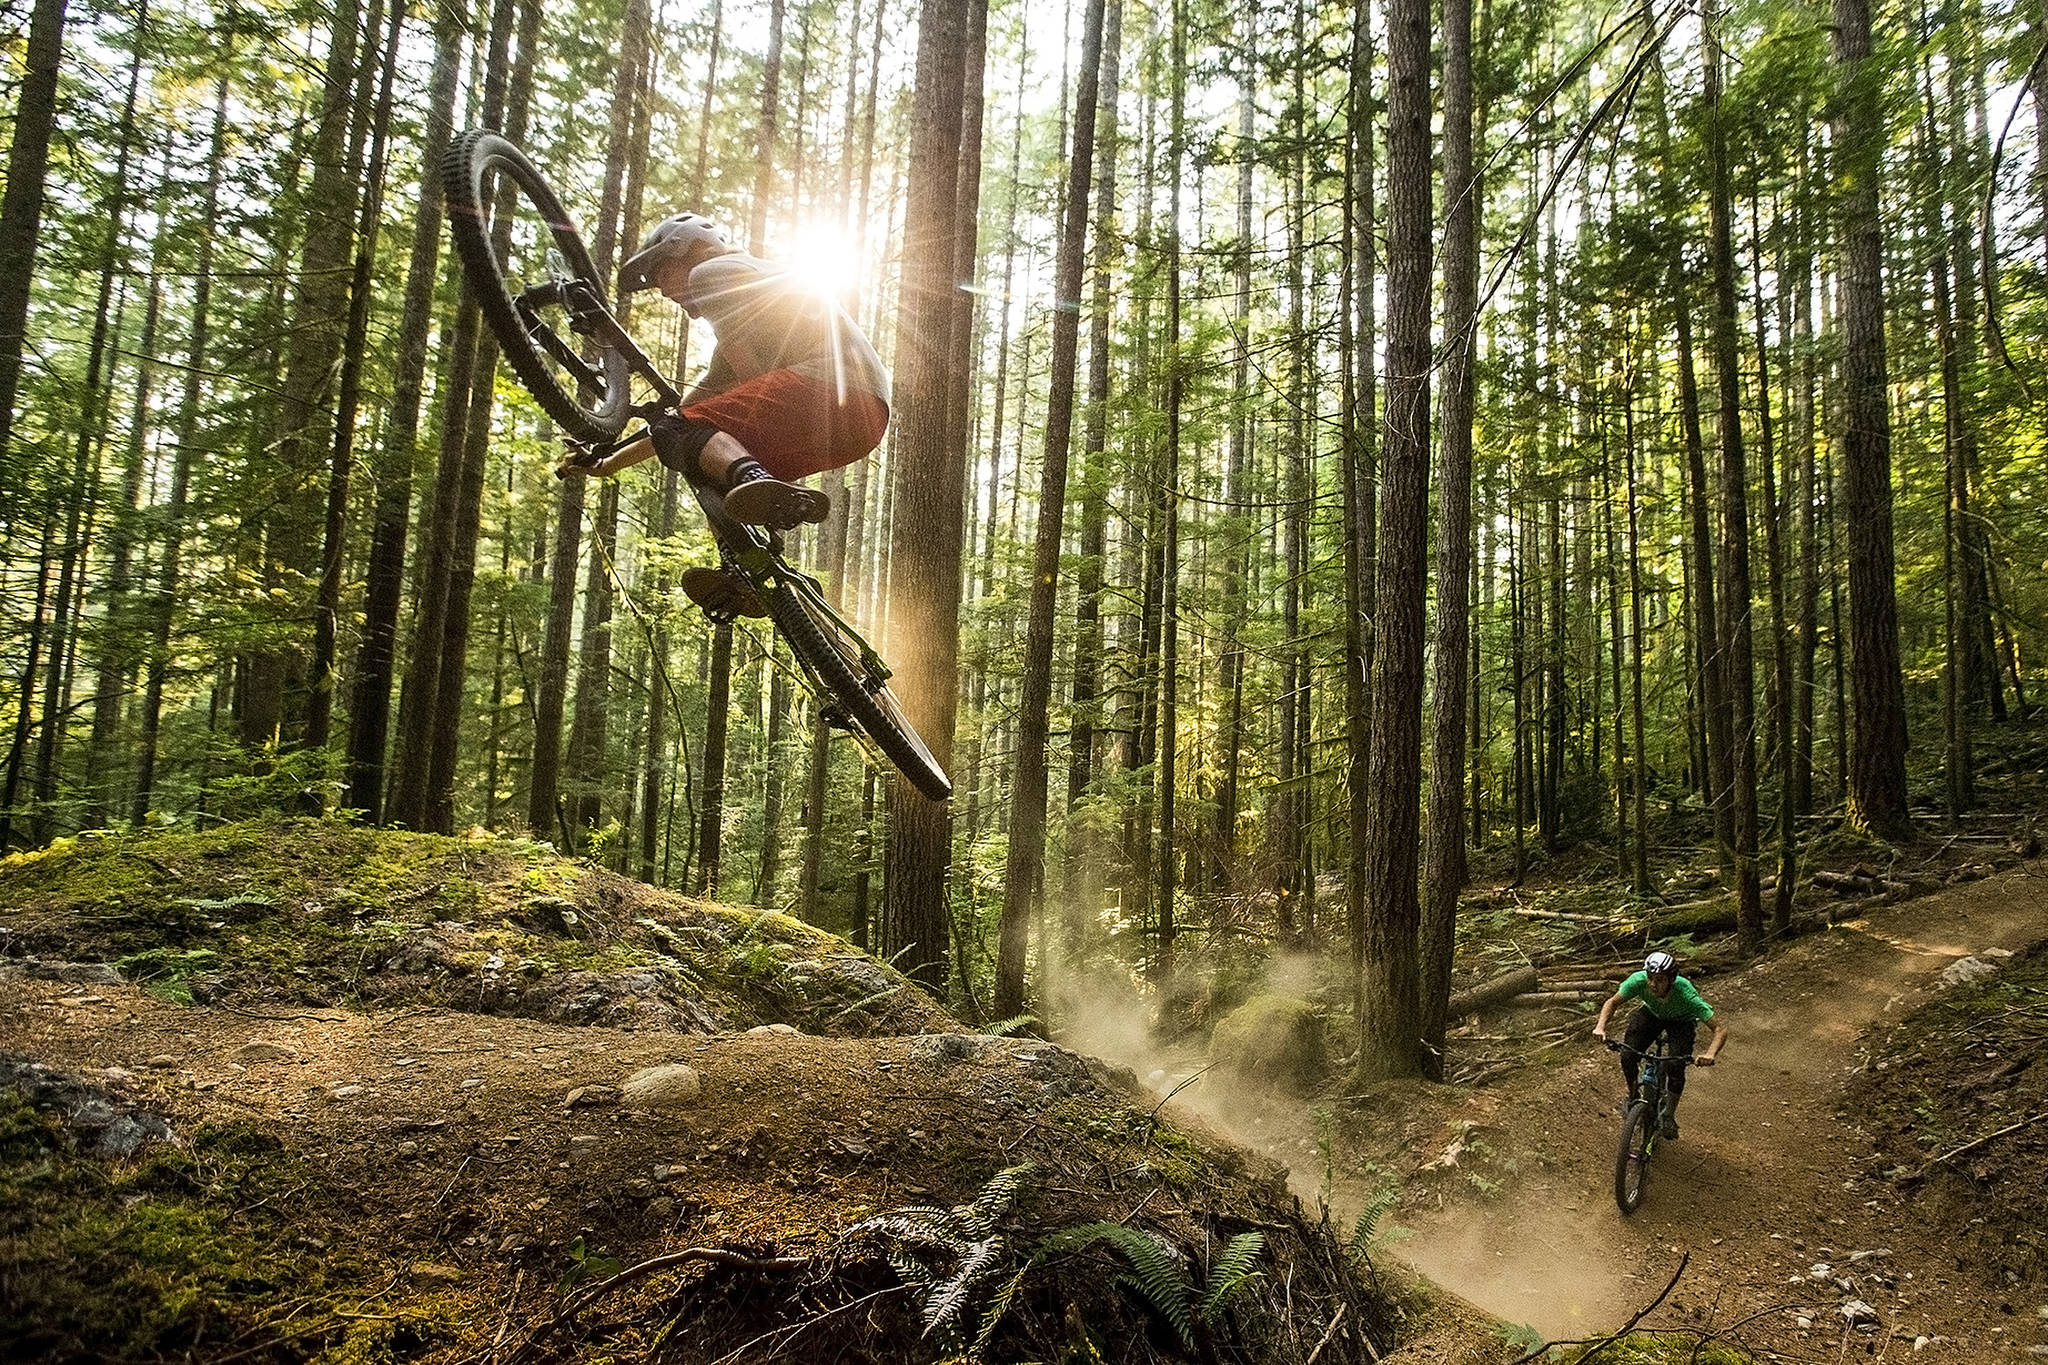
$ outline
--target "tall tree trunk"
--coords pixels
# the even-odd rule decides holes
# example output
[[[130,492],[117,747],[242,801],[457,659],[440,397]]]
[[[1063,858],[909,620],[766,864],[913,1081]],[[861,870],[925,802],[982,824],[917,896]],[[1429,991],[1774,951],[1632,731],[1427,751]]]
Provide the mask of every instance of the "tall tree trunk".
[[[14,808],[20,791],[20,781],[27,756],[27,747],[35,715],[34,686],[45,641],[52,561],[50,541],[55,532],[55,497],[46,495],[35,587],[25,646],[25,660],[15,703],[16,711],[15,724],[6,762],[4,787],[0,787],[0,855],[11,847]]]
[[[1165,433],[1159,485],[1160,559],[1160,640],[1158,760],[1159,823],[1157,948],[1151,966],[1164,998],[1170,1000],[1176,965],[1176,850],[1175,827],[1177,785],[1179,509],[1178,492],[1185,364],[1181,349],[1181,195],[1186,145],[1185,121],[1186,83],[1185,27],[1182,0],[1173,0],[1171,20],[1171,101],[1169,151],[1169,207],[1165,268],[1167,280]]]
[[[1376,591],[1377,621],[1366,829],[1373,842],[1367,861],[1367,943],[1361,985],[1364,1007],[1357,1067],[1363,1075],[1409,1075],[1421,1067],[1417,945],[1420,911],[1417,886],[1423,621],[1428,501],[1432,185],[1429,8],[1425,0],[1390,0],[1388,12],[1388,277],[1387,410],[1382,443],[1384,491]]]
[[[730,688],[733,629],[730,621],[714,624],[708,665],[707,722],[703,756],[702,797],[698,835],[697,893],[713,900],[718,897],[722,858],[726,746],[728,729],[726,722],[731,703]]]
[[[462,436],[451,548],[446,561],[444,624],[439,640],[440,657],[431,703],[434,715],[429,752],[427,827],[444,834],[453,834],[456,778],[463,722],[470,709],[465,705],[468,638],[472,623],[470,611],[494,402],[498,347],[495,336],[486,332],[478,336],[466,415],[459,424]],[[504,132],[515,145],[525,140],[536,59],[540,17],[538,0],[519,0],[517,59],[510,73],[510,88],[505,100]],[[511,186],[500,191],[500,231],[509,233]],[[609,251],[604,235],[599,236],[599,251]]]
[[[946,362],[950,354],[965,70],[970,67],[966,41],[976,0],[921,0],[897,335],[896,428],[891,473],[894,516],[890,531],[889,658],[896,660],[905,710],[942,769],[951,769],[956,709],[965,451],[947,448],[950,385]],[[927,800],[900,777],[892,777],[885,947],[914,981],[943,992],[948,973],[949,919],[945,894],[950,865],[950,803]]]
[[[755,887],[754,903],[765,908],[774,908],[781,856],[783,795],[786,767],[785,740],[790,702],[786,671],[774,660],[772,641],[769,654],[763,657],[763,668],[769,675],[765,689],[768,713],[762,747],[765,769],[762,814],[761,855]]]
[[[1053,636],[1075,389],[1079,320],[1078,308],[1058,308],[1053,312],[1051,368],[1044,429],[1045,439],[1023,668],[994,1006],[998,1018],[1013,1017],[1023,1009],[1027,936],[1031,904],[1042,886],[1048,777],[1047,737],[1051,699]],[[1081,65],[1074,100],[1074,128],[1054,286],[1056,300],[1079,300],[1081,291],[1105,15],[1105,0],[1087,0],[1083,25]]]
[[[1474,169],[1471,46],[1472,0],[1444,0],[1443,159],[1445,197],[1449,210],[1443,249],[1445,353],[1440,386],[1441,421],[1437,521],[1437,593],[1432,686],[1430,794],[1423,848],[1424,887],[1421,914],[1421,1066],[1426,1077],[1443,1079],[1444,1041],[1458,901],[1466,876],[1463,805],[1466,674],[1470,628],[1472,425],[1474,405],[1473,346],[1477,324],[1479,189]]]
[[[1969,714],[1978,697],[1968,621],[1971,593],[1964,583],[1964,566],[1971,558],[1969,547],[1962,543],[1967,503],[1966,451],[1972,439],[1963,397],[1962,350],[1951,287],[1950,237],[1944,226],[1942,178],[1935,150],[1937,134],[1931,71],[1924,55],[1921,64],[1923,100],[1917,163],[1922,176],[1923,230],[1928,266],[1943,406],[1943,592],[1944,612],[1942,680],[1946,814],[1952,828],[1974,801]],[[1921,17],[1922,41],[1928,41],[1924,4]]]
[[[150,376],[150,361],[161,296],[159,276],[153,260],[143,333],[135,424],[131,428],[123,485],[124,497],[114,516],[104,640],[98,657],[89,757],[87,826],[99,826],[112,804],[110,750],[127,676],[125,641],[120,638],[126,612],[133,511],[140,492],[142,425]],[[138,9],[132,33],[129,77],[119,126],[116,164],[108,198],[106,231],[84,389],[86,410],[79,422],[77,465],[84,468],[91,446],[104,437],[106,404],[97,401],[100,370],[105,359],[109,302],[117,262],[127,255],[126,226],[130,160],[134,139],[134,117],[148,26],[147,0]],[[45,725],[45,749],[51,755],[38,786],[47,787],[53,779],[55,725]]]
[[[141,509],[145,446],[154,396],[155,356],[163,293],[159,254],[151,254],[150,285],[143,327],[137,345],[138,361],[124,464],[123,495],[108,579],[108,625],[113,635],[102,652],[94,700],[90,765],[94,805],[87,817],[90,826],[103,826],[115,811],[123,775],[115,754],[115,743],[132,686],[134,667],[140,652],[137,614],[142,604],[133,599],[136,519]]]
[[[1122,1],[1106,0],[1101,78],[1098,91],[1096,217],[1089,347],[1089,371],[1080,508],[1069,766],[1067,776],[1068,846],[1066,900],[1070,913],[1070,954],[1081,951],[1088,910],[1101,890],[1101,849],[1091,823],[1077,818],[1079,805],[1094,783],[1103,641],[1101,607],[1108,522],[1106,449],[1111,361],[1112,274],[1122,259],[1116,221],[1116,202]]]
[[[1649,763],[1646,750],[1643,684],[1644,662],[1644,613],[1641,548],[1641,521],[1638,488],[1637,440],[1634,427],[1632,373],[1625,369],[1620,387],[1624,429],[1625,470],[1624,475],[1627,502],[1631,656],[1630,701],[1631,736],[1636,762],[1633,778],[1634,858],[1632,881],[1636,895],[1646,897],[1652,893],[1647,864]]]
[[[1365,824],[1369,781],[1377,526],[1374,430],[1377,417],[1376,309],[1377,265],[1375,154],[1371,116],[1373,53],[1370,0],[1361,0],[1354,10],[1346,94],[1345,271],[1344,327],[1349,329],[1355,309],[1358,323],[1345,380],[1345,601],[1347,788],[1350,827],[1346,861],[1346,909],[1354,1023],[1358,1025],[1364,1005],[1362,987],[1369,909],[1366,897],[1369,840]]]
[[[369,821],[381,823],[384,807],[385,761],[411,498],[443,213],[438,176],[427,175],[417,209],[393,374],[391,404],[374,479],[377,491],[366,572],[364,619],[351,703],[347,785],[342,804],[364,810]],[[450,140],[463,46],[463,29],[457,11],[443,10],[435,27],[436,55],[432,70],[421,155],[423,167],[439,166]]]
[[[1820,575],[1819,538],[1816,511],[1819,502],[1816,476],[1815,363],[1812,341],[1811,256],[1805,249],[1811,234],[1809,210],[1802,204],[1798,210],[1791,269],[1793,374],[1792,405],[1795,519],[1799,558],[1798,585],[1795,613],[1796,646],[1793,653],[1792,742],[1795,752],[1791,796],[1795,816],[1807,815],[1813,808],[1813,762]],[[1800,151],[1801,179],[1805,178],[1808,148],[1803,139]]]
[[[1755,320],[1758,363],[1758,429],[1764,484],[1768,584],[1772,624],[1773,710],[1778,718],[1776,755],[1779,792],[1777,819],[1778,859],[1770,931],[1779,937],[1788,931],[1797,891],[1798,849],[1795,803],[1797,755],[1793,734],[1793,643],[1786,619],[1783,514],[1778,497],[1776,431],[1773,417],[1771,373],[1762,292],[1762,240],[1755,199],[1751,197],[1753,278],[1755,282]]]
[[[447,334],[439,397],[441,419],[433,495],[421,523],[423,565],[416,579],[413,630],[401,696],[390,805],[392,819],[416,829],[431,828],[439,790],[436,781],[437,728],[445,719],[459,723],[459,704],[444,715],[442,667],[450,652],[451,585],[462,571],[459,564],[469,416],[476,400],[475,374],[479,350],[487,347],[474,294],[464,279],[452,327]],[[504,127],[505,93],[514,20],[513,0],[494,0],[480,103],[480,124],[497,130]],[[502,222],[493,244],[503,247],[510,224]],[[495,350],[489,351],[487,370],[496,367]]]
[[[1222,639],[1218,647],[1220,678],[1225,710],[1218,739],[1222,772],[1215,798],[1215,865],[1213,878],[1217,891],[1228,891],[1233,877],[1241,766],[1248,739],[1244,706],[1246,652],[1240,637],[1245,611],[1246,550],[1253,522],[1246,514],[1246,463],[1253,425],[1249,408],[1251,356],[1250,331],[1253,210],[1255,67],[1258,10],[1248,6],[1243,12],[1238,54],[1238,117],[1237,238],[1234,251],[1235,296],[1232,319],[1234,405],[1229,415],[1227,469],[1224,490],[1227,519],[1220,528],[1227,541],[1223,580]]]
[[[1729,708],[1730,797],[1738,934],[1744,951],[1761,951],[1764,930],[1759,873],[1751,574],[1749,565],[1748,478],[1741,414],[1740,333],[1732,236],[1732,204],[1721,105],[1721,52],[1717,0],[1709,0],[1703,18],[1708,144],[1710,245],[1715,300],[1713,334],[1718,396],[1717,426],[1720,449],[1721,536],[1720,589],[1723,689]]]
[[[40,231],[49,148],[57,110],[57,89],[67,0],[36,0],[30,13],[4,191],[0,193],[0,259],[9,263],[0,273],[0,483],[12,489],[26,486],[12,462],[12,438],[29,303]],[[0,847],[4,847],[7,815],[0,813]]]
[[[355,236],[355,260],[349,288],[348,322],[341,353],[327,503],[324,521],[320,576],[315,605],[315,635],[304,724],[304,742],[310,748],[325,748],[330,731],[349,492],[355,455],[354,444],[372,286],[372,274],[382,213],[387,140],[393,101],[393,81],[406,6],[392,3],[385,48],[378,64],[378,92],[371,125],[370,150],[364,182],[367,187]]]
[[[298,581],[318,580],[323,478],[331,439],[330,404],[349,311],[346,296],[352,276],[359,178],[346,148],[354,109],[361,10],[358,0],[343,0],[335,6],[329,37],[323,92],[307,156],[312,169],[305,198],[306,234],[301,246],[287,335],[284,372],[277,396],[275,449],[282,480],[263,519],[265,579],[286,604],[276,610],[293,623],[310,615],[307,603],[286,588],[286,573]],[[307,665],[302,646],[274,644],[250,650],[242,662],[247,682],[240,692],[242,741],[253,749],[282,738],[288,690],[303,687]]]
[[[1862,75],[1873,48],[1868,0],[1833,0],[1833,45],[1842,91],[1835,118],[1842,220],[1841,313],[1843,356],[1843,508],[1848,527],[1850,671],[1855,731],[1849,762],[1849,814],[1853,822],[1883,837],[1897,837],[1909,830],[1905,775],[1906,730],[1896,608],[1882,270],[1883,241],[1878,194],[1883,132],[1878,89]]]
[[[151,637],[142,711],[132,820],[141,825],[153,807],[164,688],[171,665],[170,643],[181,583],[183,521],[197,442],[201,385],[206,370],[211,322],[212,262],[217,223],[228,103],[228,76],[224,62],[215,84],[207,186],[198,237],[192,317],[174,436],[176,450],[164,514],[163,536],[153,590]]]
[[[765,253],[768,207],[772,201],[779,118],[779,93],[784,37],[786,0],[769,0],[769,29],[763,69],[756,137],[755,178],[750,198],[749,249],[758,256]]]

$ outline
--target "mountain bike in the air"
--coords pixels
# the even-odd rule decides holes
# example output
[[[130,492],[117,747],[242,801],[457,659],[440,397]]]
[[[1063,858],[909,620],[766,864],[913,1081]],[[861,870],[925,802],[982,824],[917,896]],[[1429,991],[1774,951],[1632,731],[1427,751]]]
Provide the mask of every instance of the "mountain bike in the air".
[[[621,325],[607,304],[607,290],[575,225],[544,176],[514,144],[489,130],[470,130],[454,140],[442,168],[450,230],[472,290],[516,377],[581,452],[579,461],[593,461],[651,434],[660,444],[663,422],[674,413],[681,395]],[[692,468],[684,475],[707,520],[724,569],[745,579],[789,646],[829,723],[853,732],[886,757],[926,798],[944,800],[951,794],[950,781],[909,721],[888,684],[891,669],[831,602],[818,581],[785,561],[778,535],[727,516],[722,493]],[[649,397],[634,401],[636,378]]]

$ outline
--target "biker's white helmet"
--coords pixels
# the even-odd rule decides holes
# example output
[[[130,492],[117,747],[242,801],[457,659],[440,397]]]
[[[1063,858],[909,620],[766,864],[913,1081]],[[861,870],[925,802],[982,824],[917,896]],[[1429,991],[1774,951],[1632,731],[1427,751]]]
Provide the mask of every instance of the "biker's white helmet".
[[[1677,966],[1675,959],[1670,953],[1660,950],[1651,952],[1645,959],[1643,969],[1646,974],[1653,975],[1675,974]]]
[[[692,268],[704,259],[737,250],[708,218],[692,212],[683,212],[665,219],[646,234],[638,251],[623,264],[620,275],[620,291],[628,293],[654,287],[656,271],[672,262],[680,262]]]

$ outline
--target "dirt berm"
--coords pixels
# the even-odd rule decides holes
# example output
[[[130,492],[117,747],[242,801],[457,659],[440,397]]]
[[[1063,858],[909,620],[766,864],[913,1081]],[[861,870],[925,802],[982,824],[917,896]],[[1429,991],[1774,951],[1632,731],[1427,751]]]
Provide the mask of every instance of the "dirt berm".
[[[68,841],[0,865],[0,1359],[64,1361],[937,1361],[1365,1361],[1394,1348],[1423,1314],[1287,1192],[1282,1168],[1157,1111],[1130,1078],[1046,1042],[968,1033],[920,990],[849,944],[783,916],[697,904],[557,857],[540,845],[377,832],[326,821],[279,822]]]

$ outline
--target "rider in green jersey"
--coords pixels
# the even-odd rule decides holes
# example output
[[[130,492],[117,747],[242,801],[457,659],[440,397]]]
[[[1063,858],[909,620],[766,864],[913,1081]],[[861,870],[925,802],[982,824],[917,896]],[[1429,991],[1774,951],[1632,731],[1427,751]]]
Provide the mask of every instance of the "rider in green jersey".
[[[1714,1033],[1706,1051],[1692,1058],[1700,1066],[1713,1066],[1728,1037],[1728,1028],[1689,980],[1677,974],[1676,960],[1666,951],[1650,952],[1642,970],[1626,978],[1602,1007],[1593,1034],[1597,1040],[1606,1041],[1612,1012],[1624,1001],[1639,1002],[1625,1032],[1620,1066],[1625,1084],[1633,1093],[1636,1060],[1662,1035],[1668,1038],[1674,1056],[1685,1057],[1693,1053],[1698,1023],[1711,1023]],[[1685,1066],[1682,1062],[1670,1068],[1671,1083],[1663,1098],[1659,1117],[1662,1137],[1672,1140],[1679,1135],[1674,1113],[1684,1088]]]

